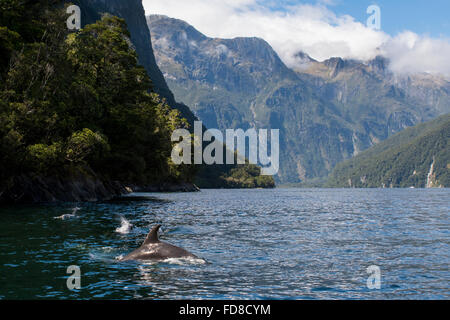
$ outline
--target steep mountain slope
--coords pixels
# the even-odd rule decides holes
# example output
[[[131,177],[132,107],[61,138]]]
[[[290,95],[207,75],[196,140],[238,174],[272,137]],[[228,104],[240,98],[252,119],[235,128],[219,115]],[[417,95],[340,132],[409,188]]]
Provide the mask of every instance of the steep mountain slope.
[[[184,104],[176,101],[172,92],[167,85],[162,73],[156,63],[152,47],[152,42],[149,30],[146,22],[145,13],[142,4],[142,0],[75,0],[71,2],[79,5],[82,13],[82,21],[83,25],[95,22],[105,13],[124,18],[131,36],[131,42],[138,55],[139,63],[145,67],[153,85],[153,90],[166,100],[169,106],[180,111],[182,115],[191,125],[193,129],[193,122],[197,119],[189,108]],[[201,187],[239,187],[254,186],[259,187],[274,186],[273,179],[266,179],[265,177],[253,176],[258,171],[252,167],[238,168],[235,166],[217,166],[210,167],[204,166],[199,166],[196,175],[196,183]],[[238,174],[235,172],[246,173],[242,175],[240,182],[236,182]],[[235,178],[230,184],[227,180],[230,176]],[[255,183],[248,183],[252,178]]]
[[[354,158],[336,166],[327,184],[332,187],[450,187],[450,115],[445,115],[434,120],[405,130],[373,147]]]
[[[298,58],[303,62],[302,70],[292,70],[286,67],[268,43],[261,39],[253,38],[218,39],[208,38],[183,21],[153,14],[147,20],[153,39],[153,46],[157,62],[177,100],[189,104],[197,117],[204,121],[207,127],[220,129],[237,128],[247,129],[251,127],[273,129],[280,129],[281,151],[279,180],[284,183],[303,181],[318,177],[325,177],[336,164],[355,155],[401,130],[450,111],[448,101],[450,86],[445,80],[438,85],[434,79],[408,81],[395,79],[388,71],[386,63],[383,59],[376,59],[367,65],[356,61],[345,61],[337,57],[320,63],[299,52]]]
[[[342,150],[333,146],[339,143],[339,138],[333,132],[342,132],[346,135],[352,136],[351,124],[347,124],[336,112],[334,106],[324,102],[291,70],[285,66],[274,51],[265,41],[255,38],[240,38],[229,40],[209,39],[184,22],[161,16],[149,16],[148,21],[154,41],[155,54],[158,63],[177,98],[190,105],[197,116],[204,121],[207,127],[220,129],[235,128],[247,129],[251,127],[273,129],[281,129],[281,165],[279,177],[281,181],[296,181],[312,177],[326,175],[334,163],[328,164],[329,159],[343,159],[340,153],[351,154],[352,145],[344,146]],[[320,132],[325,139],[311,143]],[[325,119],[339,119],[340,125]]]
[[[295,73],[287,68],[268,44],[263,40],[256,38],[239,38],[231,40],[215,39],[208,38],[181,20],[169,19],[163,16],[151,16],[146,18],[150,26],[158,63],[172,89],[176,92],[176,96],[182,98],[185,103],[193,103],[192,107],[205,123],[207,127],[213,128],[222,127],[233,121],[236,127],[249,127],[249,119],[253,118],[251,110],[247,107],[252,101],[255,96],[266,90],[267,86],[276,81],[297,79]]]
[[[356,120],[361,117],[360,113],[380,112],[385,113],[390,110],[394,110],[393,117],[402,117],[406,123],[413,124],[418,117],[429,120],[450,111],[450,83],[441,77],[424,74],[418,74],[407,76],[397,76],[388,70],[389,61],[382,57],[378,57],[366,64],[358,61],[346,60],[339,58],[332,58],[323,62],[317,62],[303,54],[300,55],[308,58],[308,62],[304,63],[301,69],[296,70],[300,77],[311,84],[321,96],[334,102],[343,111],[352,111],[348,115]],[[408,113],[398,112],[402,107],[409,107]],[[389,127],[390,132],[398,131],[404,128]],[[394,123],[389,123],[391,127]]]
[[[194,122],[195,117],[185,104],[177,103],[162,74],[156,63],[152,48],[151,37],[145,19],[145,12],[142,4],[142,0],[73,0],[68,2],[76,4],[80,6],[82,14],[82,24],[84,25],[92,23],[98,20],[102,14],[107,13],[120,17],[126,20],[132,43],[139,57],[139,63],[145,67],[153,83],[153,90],[166,99],[168,104],[173,108],[177,108],[190,123]]]

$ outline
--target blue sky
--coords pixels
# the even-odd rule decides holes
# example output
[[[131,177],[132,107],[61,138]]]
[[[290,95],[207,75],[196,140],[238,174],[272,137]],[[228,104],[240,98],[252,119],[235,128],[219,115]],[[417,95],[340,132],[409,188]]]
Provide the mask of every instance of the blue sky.
[[[394,35],[403,31],[408,30],[421,34],[427,34],[433,37],[438,37],[443,36],[450,37],[450,0],[433,0],[429,1],[419,0],[381,0],[374,2],[355,0],[336,0],[337,5],[330,8],[338,14],[348,14],[360,21],[365,21],[366,17],[365,10],[369,4],[376,4],[381,8],[382,16],[382,29],[389,34]]]
[[[357,21],[365,23],[368,16],[366,12],[367,7],[372,4],[376,4],[381,8],[382,18],[382,30],[391,35],[395,35],[403,31],[408,30],[421,34],[426,34],[435,37],[450,37],[450,0],[432,0],[428,1],[422,0],[380,0],[376,1],[354,0],[337,0],[327,1],[305,0],[264,0],[259,2],[269,7],[283,10],[289,5],[327,3],[332,3],[326,6],[338,15],[342,15],[346,14],[354,17]]]

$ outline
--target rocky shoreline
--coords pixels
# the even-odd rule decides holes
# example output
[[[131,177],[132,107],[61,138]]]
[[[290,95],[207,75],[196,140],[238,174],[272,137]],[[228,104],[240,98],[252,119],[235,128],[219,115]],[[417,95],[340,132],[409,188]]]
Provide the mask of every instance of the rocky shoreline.
[[[144,187],[134,186],[128,186],[116,181],[106,181],[98,177],[94,174],[76,174],[71,177],[67,177],[55,176],[51,177],[29,176],[23,175],[16,177],[11,181],[9,186],[0,187],[0,204],[33,204],[63,202],[90,202],[107,201],[135,192],[197,192],[201,190],[192,183],[168,183],[156,184]]]
[[[165,183],[152,185],[144,187],[140,187],[132,188],[133,193],[134,192],[197,192],[201,191],[199,187],[192,183],[183,182],[181,183]]]

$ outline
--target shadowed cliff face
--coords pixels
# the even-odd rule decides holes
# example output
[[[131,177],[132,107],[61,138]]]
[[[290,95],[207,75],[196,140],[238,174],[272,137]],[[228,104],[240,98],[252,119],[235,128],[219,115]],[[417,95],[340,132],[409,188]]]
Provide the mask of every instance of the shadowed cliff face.
[[[191,123],[196,119],[187,106],[176,102],[174,97],[167,84],[161,72],[156,63],[152,48],[150,33],[146,22],[145,13],[141,0],[72,0],[71,2],[80,6],[82,13],[82,24],[85,25],[94,22],[100,18],[103,13],[108,13],[125,19],[131,36],[131,40],[139,58],[139,63],[145,67],[153,83],[153,90],[165,98],[170,106],[179,110],[186,119]]]
[[[327,175],[336,164],[353,156],[408,127],[450,111],[449,96],[450,83],[432,78],[422,79],[417,76],[400,79],[391,74],[384,59],[379,57],[368,64],[356,61],[333,58],[323,62],[315,61],[302,52],[297,55],[303,66],[299,71],[287,68],[267,42],[257,38],[213,39],[205,36],[183,21],[164,16],[150,15],[147,20],[153,39],[153,47],[157,62],[177,100],[187,103],[208,128],[255,128],[280,129],[281,148],[279,181],[284,182],[298,182]]]

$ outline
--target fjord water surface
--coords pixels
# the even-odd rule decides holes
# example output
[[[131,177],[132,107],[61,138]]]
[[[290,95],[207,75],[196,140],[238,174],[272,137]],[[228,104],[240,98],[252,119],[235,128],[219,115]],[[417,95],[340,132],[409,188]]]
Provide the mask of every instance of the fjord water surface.
[[[366,189],[276,189],[272,190],[204,190],[198,193],[142,194],[137,198],[101,203],[0,207],[0,299],[285,299],[450,299],[449,207],[450,189]],[[174,260],[157,263],[118,262],[117,258],[140,246],[151,226],[157,223],[164,225],[161,240],[180,246],[203,258],[207,262]],[[67,268],[73,264],[81,268],[81,290],[71,291],[67,287]],[[367,288],[367,268],[374,265],[381,269],[381,290]]]

